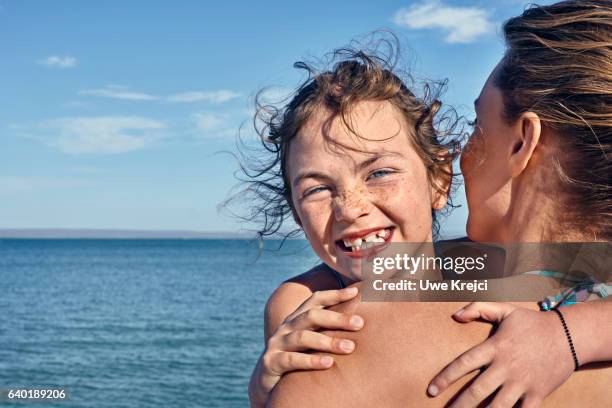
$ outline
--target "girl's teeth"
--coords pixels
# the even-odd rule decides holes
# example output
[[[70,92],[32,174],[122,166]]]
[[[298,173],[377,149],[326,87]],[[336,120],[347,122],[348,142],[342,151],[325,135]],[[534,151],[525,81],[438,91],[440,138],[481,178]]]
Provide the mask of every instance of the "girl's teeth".
[[[388,235],[387,230],[382,230],[374,234],[369,235],[363,238],[357,238],[356,240],[352,241],[344,239],[343,241],[345,246],[353,252],[360,249],[365,244],[384,243],[387,236]],[[370,247],[375,245],[366,245],[365,248]]]
[[[379,231],[376,235],[377,236],[384,239],[387,237],[387,230],[383,230]]]
[[[365,238],[364,240],[367,242],[383,242],[385,241],[384,237],[382,237],[377,234],[375,235],[371,235]]]

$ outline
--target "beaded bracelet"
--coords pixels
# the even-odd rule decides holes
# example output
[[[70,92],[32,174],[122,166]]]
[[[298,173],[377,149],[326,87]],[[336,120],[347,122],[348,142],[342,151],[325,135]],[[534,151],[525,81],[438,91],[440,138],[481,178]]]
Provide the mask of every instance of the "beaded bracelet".
[[[568,341],[573,358],[575,366],[575,370],[576,372],[579,368],[579,362],[577,356],[571,336],[565,320],[563,314],[557,308],[553,308],[552,311],[554,311],[558,316],[562,324],[566,337]]]

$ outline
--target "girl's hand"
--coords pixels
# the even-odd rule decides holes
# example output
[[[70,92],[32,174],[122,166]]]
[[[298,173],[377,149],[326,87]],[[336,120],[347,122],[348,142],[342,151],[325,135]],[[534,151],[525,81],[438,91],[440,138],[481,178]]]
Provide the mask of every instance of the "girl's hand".
[[[500,324],[493,336],[458,357],[438,374],[429,385],[428,392],[433,397],[442,392],[450,385],[470,372],[486,367],[484,371],[478,375],[468,388],[462,391],[451,407],[475,407],[498,390],[489,406],[513,408],[517,401],[522,400],[522,407],[539,407],[544,398],[566,381],[574,370],[574,361],[561,322],[556,314],[530,310],[505,303],[474,302],[456,312],[453,316],[457,321],[465,323],[478,319]]]
[[[359,291],[356,287],[333,290],[315,292],[294,312],[288,316],[269,339],[265,350],[259,362],[258,395],[268,395],[284,373],[296,370],[318,370],[330,368],[333,364],[333,358],[328,355],[315,355],[302,352],[308,350],[322,351],[337,354],[349,354],[354,351],[355,345],[351,340],[334,338],[317,332],[321,329],[339,329],[355,331],[363,327],[364,322],[361,317],[348,315],[328,310],[324,308],[347,301],[355,297]]]

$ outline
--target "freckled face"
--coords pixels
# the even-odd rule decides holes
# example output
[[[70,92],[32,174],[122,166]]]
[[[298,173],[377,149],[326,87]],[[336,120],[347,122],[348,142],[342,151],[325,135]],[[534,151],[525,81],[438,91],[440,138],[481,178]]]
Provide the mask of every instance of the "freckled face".
[[[432,240],[432,219],[431,215],[433,191],[428,181],[426,168],[411,144],[408,126],[400,113],[389,102],[360,102],[350,115],[352,127],[362,138],[355,137],[343,124],[341,118],[335,118],[328,124],[328,114],[322,111],[312,117],[291,143],[288,159],[288,177],[292,185],[292,200],[296,217],[317,255],[332,268],[353,280],[361,280],[362,251],[346,246],[343,242],[376,237],[376,244],[386,242],[426,242]],[[351,148],[337,148],[325,140],[325,136],[338,144]]]
[[[476,241],[502,242],[504,234],[504,217],[508,214],[511,198],[511,176],[509,162],[512,147],[512,132],[516,131],[515,126],[507,124],[503,116],[503,95],[501,90],[494,85],[494,70],[482,90],[475,104],[476,116],[474,131],[461,156],[460,163],[465,182],[465,188],[469,211],[467,226],[468,237]]]

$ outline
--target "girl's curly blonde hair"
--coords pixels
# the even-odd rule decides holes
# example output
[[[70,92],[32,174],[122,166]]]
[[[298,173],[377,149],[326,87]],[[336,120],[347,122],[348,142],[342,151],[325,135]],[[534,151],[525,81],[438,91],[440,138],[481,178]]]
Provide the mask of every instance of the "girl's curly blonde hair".
[[[264,102],[266,93],[260,91],[256,98],[256,110],[254,124],[265,154],[260,150],[251,154],[239,149],[244,188],[233,197],[246,201],[251,210],[250,216],[244,218],[250,221],[258,221],[262,224],[258,232],[260,237],[283,235],[288,238],[297,235],[300,229],[284,232],[282,228],[288,218],[292,217],[291,187],[287,174],[287,163],[289,146],[300,130],[318,109],[324,108],[331,118],[340,117],[348,128],[352,130],[349,117],[352,108],[360,101],[388,101],[401,113],[412,128],[411,141],[427,168],[429,181],[441,194],[449,195],[449,204],[451,208],[450,194],[455,186],[452,163],[459,154],[461,132],[454,132],[460,122],[454,110],[450,109],[443,114],[440,113],[441,103],[437,98],[446,83],[425,84],[423,97],[416,97],[406,84],[413,84],[412,76],[395,69],[399,56],[396,36],[391,39],[382,39],[369,51],[353,47],[335,50],[331,55],[328,70],[316,70],[312,64],[297,62],[293,67],[307,71],[308,77],[297,89],[288,103],[273,104]],[[432,210],[434,237],[438,233],[439,225]]]

